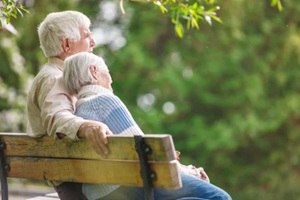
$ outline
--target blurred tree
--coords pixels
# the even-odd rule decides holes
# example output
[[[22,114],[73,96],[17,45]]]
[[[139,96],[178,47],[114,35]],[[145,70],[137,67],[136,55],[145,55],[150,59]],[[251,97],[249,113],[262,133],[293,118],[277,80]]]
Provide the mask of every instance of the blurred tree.
[[[8,32],[0,32],[0,119],[0,131],[25,131],[25,119],[24,106],[26,99],[26,92],[32,78],[46,60],[39,47],[36,31],[36,27],[49,12],[70,9],[75,9],[86,13],[93,21],[93,31],[97,46],[94,52],[104,57],[114,80],[114,91],[126,104],[145,133],[172,133],[177,149],[182,152],[182,162],[202,165],[211,177],[212,182],[228,191],[235,200],[246,200],[261,199],[266,200],[289,199],[299,199],[299,162],[300,88],[299,77],[300,53],[299,16],[300,6],[291,0],[286,0],[283,11],[279,13],[277,8],[270,6],[269,1],[226,0],[220,3],[218,14],[224,23],[211,26],[201,26],[201,31],[186,30],[183,40],[177,37],[172,21],[167,17],[155,14],[155,8],[150,9],[148,4],[129,2],[124,5],[126,14],[122,14],[117,3],[110,1],[87,0],[57,1],[33,1],[33,5],[25,5],[31,14],[13,22],[18,32],[16,36]]]
[[[297,18],[300,7],[293,5],[292,1],[285,1],[285,9],[281,14],[264,1],[250,1],[231,0],[222,3],[220,15],[225,24],[202,28],[201,32],[187,31],[184,40],[179,40],[172,32],[172,24],[165,18],[160,18],[147,13],[147,5],[130,4],[134,10],[128,32],[126,32],[127,43],[121,50],[105,56],[111,63],[111,71],[115,81],[114,90],[126,103],[145,132],[172,133],[176,146],[182,153],[182,161],[188,163],[198,163],[204,166],[214,182],[229,191],[235,199],[262,199],[266,200],[283,199],[297,199],[300,195],[296,186],[299,182],[299,171],[294,167],[300,164],[297,156],[299,152],[298,144],[300,97],[297,93],[300,89],[297,81],[300,77],[298,52],[299,44],[299,29],[297,25]]]

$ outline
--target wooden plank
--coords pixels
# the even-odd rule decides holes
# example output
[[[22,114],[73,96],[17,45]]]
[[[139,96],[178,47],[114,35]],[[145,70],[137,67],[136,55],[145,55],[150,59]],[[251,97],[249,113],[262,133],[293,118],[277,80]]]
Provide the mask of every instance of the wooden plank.
[[[58,194],[56,193],[48,193],[50,194],[46,194],[43,196],[39,196],[26,199],[27,200],[59,200]]]
[[[32,138],[23,133],[0,133],[0,140],[5,142],[6,147],[5,150],[5,155],[10,156],[25,156],[48,157],[73,158],[98,159],[113,159],[134,160],[138,160],[138,156],[135,150],[135,145],[133,136],[126,136],[114,135],[108,137],[110,154],[105,158],[96,153],[84,139],[75,141],[55,140],[49,136],[45,136],[40,138]],[[175,150],[171,136],[167,134],[148,134],[144,136],[145,140],[145,143],[151,145],[152,151],[156,153],[149,156],[149,160],[157,161],[158,160],[170,161],[175,159]]]
[[[27,199],[28,200],[59,200],[59,198],[57,197],[53,197],[49,196],[51,197],[47,196],[37,196],[39,197],[35,197]]]
[[[55,192],[53,193],[49,193],[44,196],[50,197],[54,197],[58,198],[58,194]]]
[[[140,173],[140,165],[138,161],[119,161],[97,160],[58,159],[48,159],[32,158],[32,159],[21,157],[8,157],[7,161],[10,167],[8,174],[9,177],[23,178],[41,180],[66,181],[88,183],[98,183],[113,184],[133,186],[143,186],[143,182]],[[178,165],[176,161],[168,163],[154,162],[150,164],[151,169],[156,172],[157,178],[153,183],[155,187],[173,189],[177,189],[181,187],[181,181],[178,170]]]

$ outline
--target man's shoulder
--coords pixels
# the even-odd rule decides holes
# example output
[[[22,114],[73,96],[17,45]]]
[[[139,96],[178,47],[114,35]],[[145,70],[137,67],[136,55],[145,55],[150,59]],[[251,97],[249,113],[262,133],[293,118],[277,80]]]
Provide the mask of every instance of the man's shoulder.
[[[63,72],[48,65],[45,65],[38,73],[33,80],[33,82],[37,83],[38,82],[42,82],[47,81],[51,82],[63,76]]]
[[[41,89],[45,92],[50,90],[59,80],[60,79],[62,78],[63,74],[61,71],[47,65],[45,65],[38,73],[34,78],[31,85],[29,92],[30,93],[34,93],[38,92],[38,94],[41,90]]]
[[[37,78],[40,77],[46,77],[50,78],[61,77],[63,74],[63,72],[57,68],[50,66],[52,65],[45,64],[42,68],[38,73],[36,76]]]

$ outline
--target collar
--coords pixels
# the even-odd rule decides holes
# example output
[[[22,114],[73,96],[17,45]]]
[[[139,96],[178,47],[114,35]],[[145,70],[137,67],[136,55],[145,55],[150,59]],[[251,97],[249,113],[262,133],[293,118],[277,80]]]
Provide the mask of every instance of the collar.
[[[63,71],[64,61],[56,57],[51,57],[50,59],[49,57],[47,64],[49,65],[57,68],[61,71]]]
[[[77,100],[78,99],[76,103],[76,107],[77,107],[89,99],[86,98],[94,96],[98,94],[113,94],[113,92],[103,87],[96,85],[86,85],[81,88],[77,96]]]
[[[77,96],[78,99],[84,98],[92,96],[99,94],[113,94],[113,92],[101,86],[97,85],[85,85],[87,86],[83,86],[80,90]]]

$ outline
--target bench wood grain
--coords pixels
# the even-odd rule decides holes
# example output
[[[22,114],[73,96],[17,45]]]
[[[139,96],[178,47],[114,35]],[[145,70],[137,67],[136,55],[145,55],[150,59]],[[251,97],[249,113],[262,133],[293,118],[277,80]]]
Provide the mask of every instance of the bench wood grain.
[[[37,180],[65,181],[72,182],[109,184],[113,184],[144,187],[144,183],[141,174],[141,165],[139,156],[136,150],[136,144],[133,136],[126,136],[114,135],[108,137],[109,148],[110,154],[105,157],[98,154],[92,149],[87,141],[83,139],[74,141],[56,140],[47,136],[36,138],[29,137],[26,133],[0,133],[0,140],[4,145],[3,151],[5,164],[9,166],[7,172],[7,177],[32,179]],[[155,172],[156,177],[153,181],[153,187],[172,189],[177,189],[181,187],[181,182],[178,167],[175,156],[175,151],[173,141],[171,136],[167,134],[148,134],[143,136],[143,140],[151,149],[151,154],[147,155],[150,169]]]

